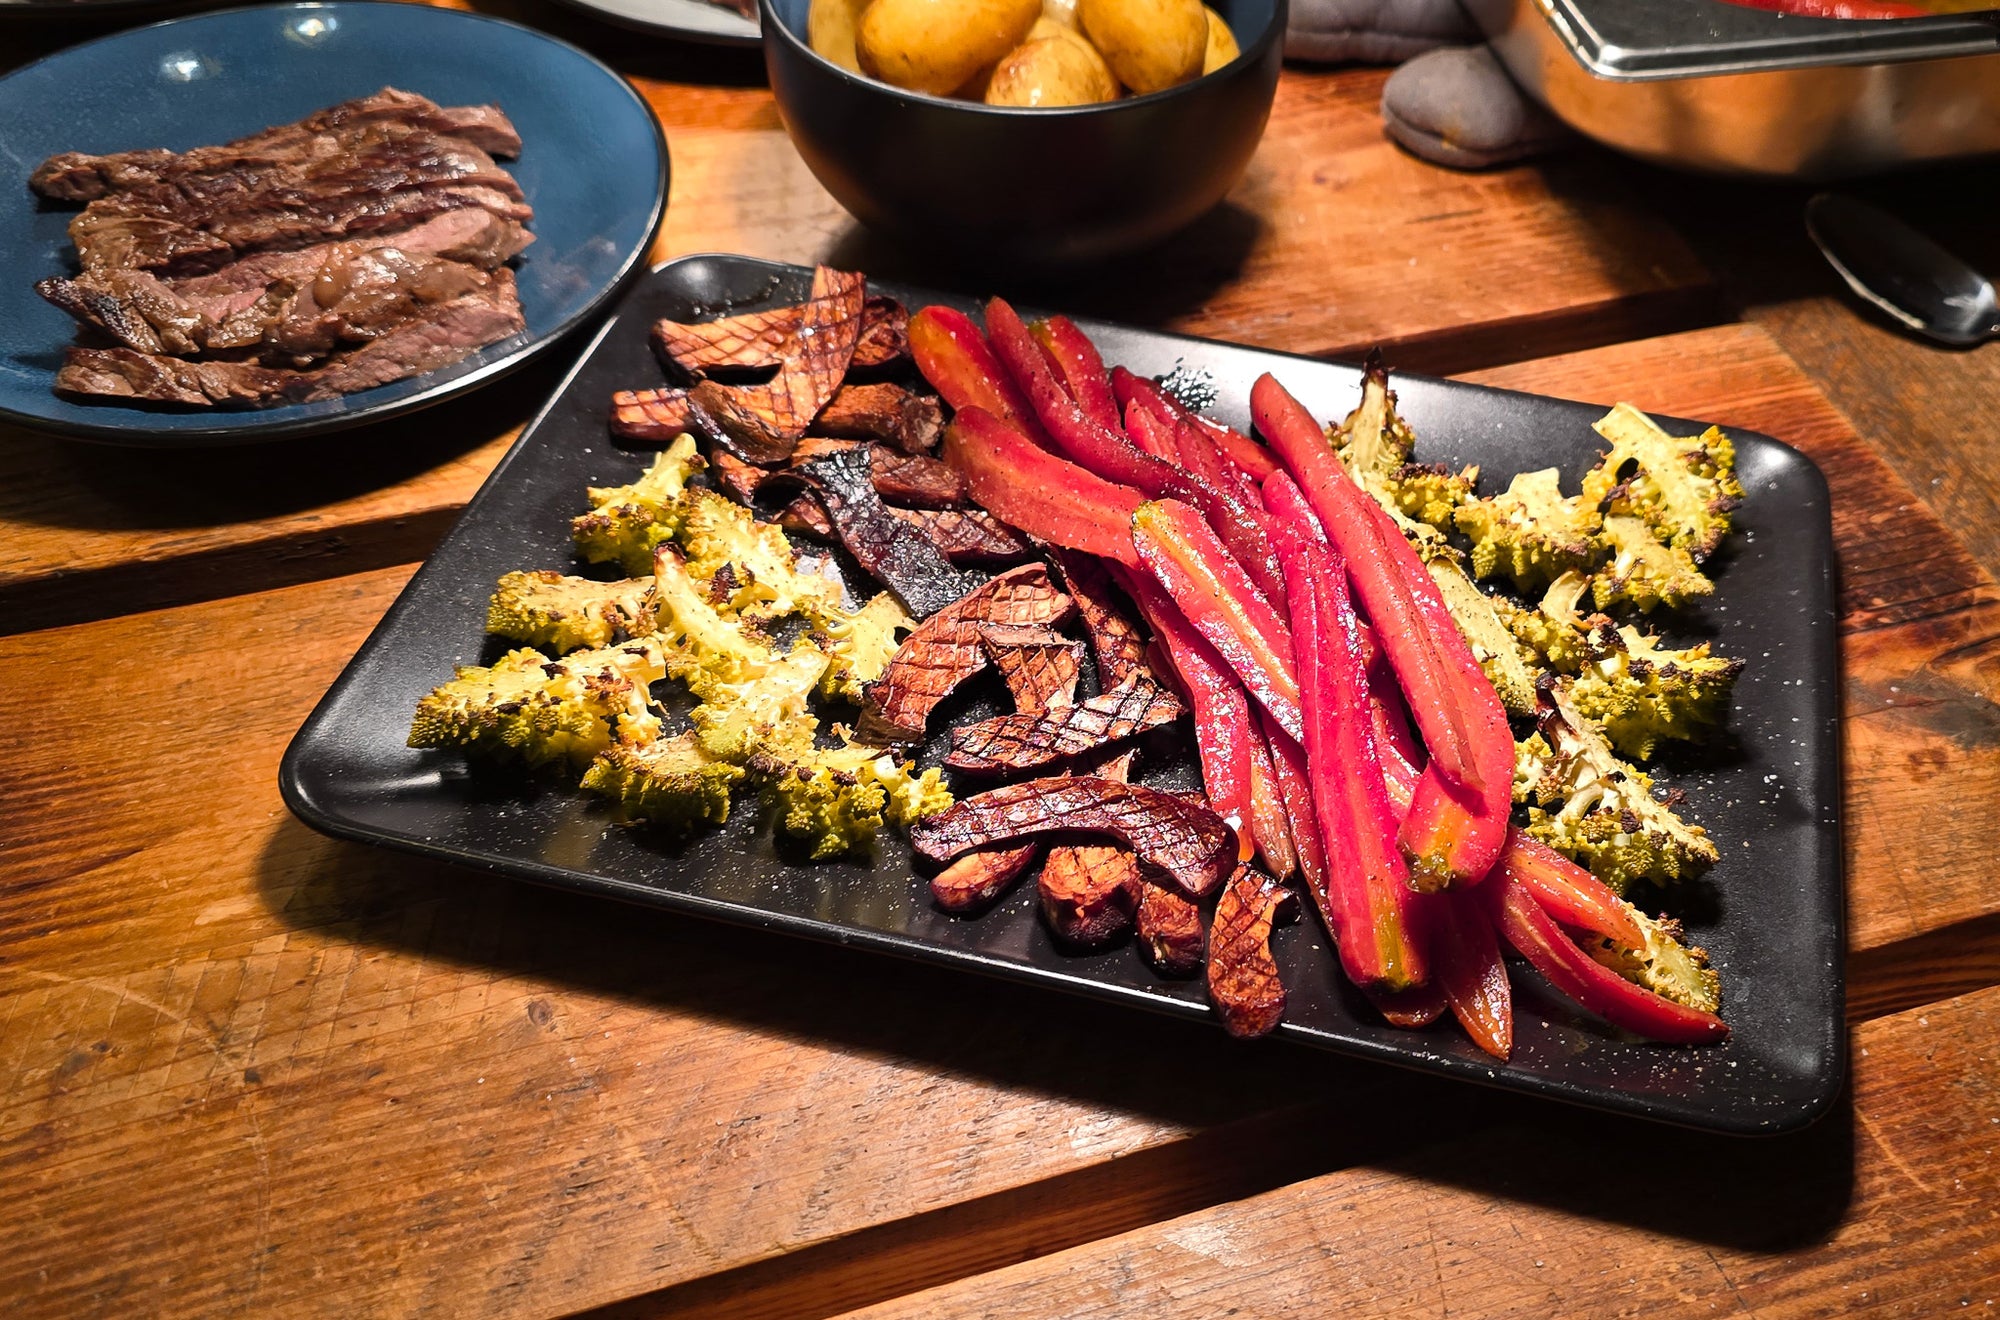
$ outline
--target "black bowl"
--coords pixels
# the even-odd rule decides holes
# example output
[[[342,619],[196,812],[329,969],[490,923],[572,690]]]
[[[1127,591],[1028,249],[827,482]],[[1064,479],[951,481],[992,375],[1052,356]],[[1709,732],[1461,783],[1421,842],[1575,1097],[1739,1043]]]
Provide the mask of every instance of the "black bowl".
[[[1287,0],[1214,0],[1239,40],[1243,54],[1222,70],[1169,90],[1090,106],[1038,109],[996,107],[908,92],[843,69],[813,52],[803,38],[809,0],[762,0],[765,59],[773,92],[788,132],[808,167],[840,203],[867,226],[909,243],[977,265],[1072,265],[1148,245],[1185,226],[1217,204],[1242,175],[1266,125],[1279,73]]]

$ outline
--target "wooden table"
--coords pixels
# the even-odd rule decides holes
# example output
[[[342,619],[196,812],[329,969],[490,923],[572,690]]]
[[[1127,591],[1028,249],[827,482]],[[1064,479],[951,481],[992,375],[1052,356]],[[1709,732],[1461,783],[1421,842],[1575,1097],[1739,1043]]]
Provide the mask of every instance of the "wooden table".
[[[1314,1312],[1570,1315],[1990,1311],[2000,1286],[2000,886],[1990,862],[2000,827],[2000,532],[1987,419],[2000,353],[1944,354],[1901,340],[1840,302],[1804,250],[1795,191],[1685,180],[1592,153],[1475,176],[1435,171],[1385,144],[1375,115],[1381,72],[1288,70],[1258,159],[1225,208],[1150,260],[1120,263],[1057,295],[1084,310],[1289,350],[1346,355],[1380,341],[1401,365],[1606,403],[1616,398],[1776,434],[1811,454],[1831,480],[1840,557],[1853,1084],[1837,1114],[1802,1135],[1758,1142],[1708,1138],[1511,1098],[1009,987],[533,889],[323,839],[287,816],[274,788],[283,745],[562,370],[557,361],[409,423],[261,450],[131,455],[0,430],[0,1292],[15,1314],[638,1316],[1270,1316]],[[675,188],[656,256],[723,249],[948,283],[857,231],[791,153],[753,59],[654,43],[528,0],[490,7],[582,42],[635,78],[669,131]],[[1993,185],[1964,170],[1902,181],[1895,196],[1956,199],[1944,214],[1975,239]]]

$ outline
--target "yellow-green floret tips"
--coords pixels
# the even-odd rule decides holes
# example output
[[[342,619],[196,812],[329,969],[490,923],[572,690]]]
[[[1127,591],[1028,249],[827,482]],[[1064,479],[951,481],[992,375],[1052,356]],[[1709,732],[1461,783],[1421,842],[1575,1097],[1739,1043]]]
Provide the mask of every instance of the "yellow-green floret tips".
[[[1721,985],[1704,949],[1686,944],[1684,932],[1679,922],[1669,918],[1653,919],[1627,903],[1627,911],[1643,933],[1644,945],[1638,948],[1625,947],[1607,939],[1586,940],[1583,945],[1594,959],[1631,981],[1684,1006],[1716,1014],[1721,1004]]]
[[[682,435],[660,454],[640,477],[627,485],[589,489],[591,511],[572,519],[572,538],[578,552],[587,563],[618,563],[628,575],[639,576],[650,570],[654,548],[672,538],[680,527],[688,478],[705,467],[692,436]]]
[[[1673,437],[1633,405],[1620,403],[1594,426],[1611,447],[1597,466],[1583,478],[1584,498],[1606,513],[1639,517],[1662,542],[1689,554],[1697,563],[1711,555],[1731,528],[1731,512],[1741,503],[1744,492],[1734,473],[1734,444],[1719,428],[1712,427],[1698,437]]]
[[[1561,495],[1557,468],[1517,474],[1506,491],[1489,499],[1474,500],[1458,507],[1453,514],[1455,526],[1472,540],[1472,571],[1481,579],[1503,574],[1525,591],[1537,590],[1567,571],[1589,569],[1597,557],[1600,520],[1593,501]]]
[[[506,573],[500,580],[488,606],[487,631],[525,644],[562,653],[586,647],[599,647],[653,631],[650,576],[604,582],[542,570]]]
[[[1600,629],[1593,635],[1603,640],[1601,651],[1582,667],[1570,694],[1578,712],[1598,723],[1618,752],[1642,760],[1649,759],[1662,739],[1694,741],[1705,737],[1726,715],[1732,688],[1744,662],[1712,655],[1706,642],[1681,650],[1662,648],[1655,639],[1629,627]]]
[[[580,767],[607,748],[616,735],[643,742],[657,733],[658,723],[649,706],[647,686],[664,675],[664,659],[657,648],[637,642],[576,652],[557,660],[531,648],[516,649],[491,666],[460,666],[454,678],[419,701],[409,740],[410,747],[454,747],[518,757],[533,765],[565,761]]]
[[[779,526],[757,520],[749,509],[714,491],[699,489],[688,492],[679,539],[686,552],[687,569],[694,577],[717,584],[718,605],[740,617],[760,623],[799,614],[813,621],[840,604],[841,586],[829,578],[799,569],[792,547]]]
[[[835,730],[844,736],[841,746],[814,749],[791,759],[756,757],[750,765],[763,779],[764,789],[774,808],[779,833],[818,860],[867,852],[884,822],[906,827],[918,819],[951,806],[952,798],[936,768],[915,775],[913,762],[898,762],[879,748],[845,742],[845,730]]]
[[[1570,702],[1565,681],[1550,676],[1540,683],[1543,702],[1535,733],[1518,745],[1514,792],[1516,800],[1530,804],[1527,833],[1581,864],[1621,894],[1642,881],[1663,884],[1695,877],[1715,864],[1719,854],[1703,828],[1680,819],[1673,802],[1653,797],[1650,777],[1618,758],[1604,737]]]
[[[863,702],[865,685],[880,677],[900,646],[903,635],[915,628],[915,622],[889,592],[882,592],[854,612],[836,609],[824,611],[812,637],[831,660],[819,689],[822,696],[843,698],[858,704]]]
[[[1643,520],[1628,514],[1610,514],[1603,519],[1602,538],[1609,554],[1592,581],[1593,597],[1599,610],[1625,606],[1647,614],[1660,605],[1677,611],[1691,602],[1711,595],[1715,588],[1686,550],[1660,542]]]
[[[746,777],[742,767],[708,756],[692,732],[637,744],[616,743],[597,757],[584,774],[581,787],[611,799],[624,820],[642,819],[655,825],[686,832],[706,824],[720,824],[728,819],[732,788]]]

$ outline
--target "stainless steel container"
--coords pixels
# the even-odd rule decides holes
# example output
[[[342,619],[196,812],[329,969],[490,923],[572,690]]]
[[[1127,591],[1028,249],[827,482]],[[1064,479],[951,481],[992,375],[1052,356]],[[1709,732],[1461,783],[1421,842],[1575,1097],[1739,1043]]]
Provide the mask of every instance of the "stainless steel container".
[[[1985,13],[1870,22],[1805,19],[1708,0],[1464,0],[1515,79],[1571,127],[1615,149],[1656,162],[1711,172],[1820,179],[1859,175],[1922,162],[2000,152],[2000,16]]]

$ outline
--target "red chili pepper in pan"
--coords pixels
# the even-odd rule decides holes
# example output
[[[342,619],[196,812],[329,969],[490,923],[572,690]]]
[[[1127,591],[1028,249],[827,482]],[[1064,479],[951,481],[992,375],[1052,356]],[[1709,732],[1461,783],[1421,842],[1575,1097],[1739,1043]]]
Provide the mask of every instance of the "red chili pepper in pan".
[[[974,499],[1003,522],[1054,544],[1138,567],[1140,560],[1132,542],[1131,521],[1144,499],[1136,491],[1113,484],[1038,446],[1016,428],[974,405],[959,410],[946,433],[942,450],[943,460],[962,476]]]
[[[950,307],[932,304],[909,317],[908,336],[911,354],[923,376],[956,412],[976,407],[1009,423],[1043,448],[1050,447],[1033,408],[994,354],[986,338],[970,317]]]
[[[1141,560],[1193,626],[1220,653],[1253,696],[1294,736],[1302,731],[1290,631],[1193,508],[1174,500],[1155,500],[1142,505],[1132,518],[1132,538]]]
[[[1569,937],[1557,920],[1541,907],[1528,887],[1506,874],[1492,876],[1480,895],[1492,906],[1500,932],[1558,991],[1608,1022],[1651,1040],[1672,1044],[1714,1043],[1727,1037],[1730,1029],[1715,1015],[1678,1004],[1632,983],[1595,961]]]
[[[1136,602],[1153,631],[1161,655],[1155,667],[1172,670],[1192,710],[1204,790],[1212,809],[1237,831],[1240,861],[1249,861],[1258,846],[1252,802],[1251,710],[1246,694],[1215,650],[1193,629],[1158,584],[1143,575],[1133,574],[1126,579]]]
[[[1398,992],[1425,982],[1429,972],[1411,920],[1417,897],[1408,890],[1405,864],[1395,842],[1396,822],[1375,748],[1356,621],[1348,596],[1345,571],[1331,551],[1286,524],[1279,529],[1278,552],[1289,579],[1307,754],[1315,813],[1326,858],[1331,908],[1340,925],[1337,940],[1343,969],[1356,985]]]
[[[1055,365],[1069,393],[1089,419],[1113,433],[1122,434],[1120,409],[1113,396],[1110,380],[1103,362],[1094,345],[1067,317],[1059,315],[1034,324],[1029,329]]]
[[[1418,557],[1382,508],[1346,474],[1308,411],[1267,373],[1252,388],[1252,411],[1346,563],[1356,592],[1376,628],[1376,640],[1387,653],[1431,757],[1399,839],[1411,861],[1411,880],[1426,890],[1476,882],[1489,870],[1503,845],[1511,799],[1513,744],[1505,713]],[[1284,488],[1276,474],[1265,482],[1267,501],[1275,511]]]
[[[1107,480],[1132,486],[1151,497],[1179,499],[1200,509],[1212,528],[1241,562],[1266,598],[1282,602],[1283,582],[1264,533],[1238,500],[1170,463],[1143,452],[1127,438],[1092,421],[1059,382],[1044,351],[1007,303],[996,297],[987,306],[987,329],[994,352],[1022,389],[1054,443],[1070,457]]]

